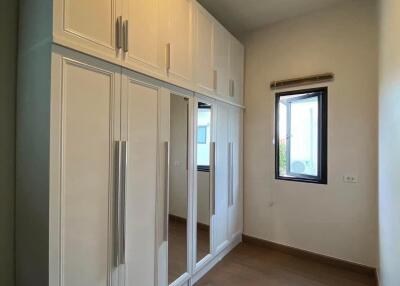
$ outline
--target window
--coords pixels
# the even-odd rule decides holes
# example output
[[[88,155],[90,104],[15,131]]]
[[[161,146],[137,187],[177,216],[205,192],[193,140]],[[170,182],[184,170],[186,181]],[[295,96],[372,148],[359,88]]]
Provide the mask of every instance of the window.
[[[210,146],[211,134],[210,130],[211,122],[211,106],[203,103],[199,103],[198,106],[197,129],[197,165],[198,171],[209,172],[210,152]]]
[[[327,88],[317,88],[319,89],[304,90],[280,93],[276,93],[276,123],[275,130],[276,134],[275,138],[276,166],[276,179],[314,183],[327,184]]]

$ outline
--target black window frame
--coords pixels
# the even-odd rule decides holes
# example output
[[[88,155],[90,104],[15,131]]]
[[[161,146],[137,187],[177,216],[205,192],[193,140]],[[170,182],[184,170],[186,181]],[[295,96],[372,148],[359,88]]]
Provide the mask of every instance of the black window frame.
[[[275,179],[280,180],[319,184],[328,184],[328,174],[327,176],[328,169],[327,165],[328,155],[328,144],[327,140],[328,126],[328,87],[320,87],[309,89],[295,90],[284,92],[275,93]],[[318,97],[318,106],[319,110],[318,119],[318,176],[313,176],[301,174],[296,174],[288,172],[288,176],[280,176],[280,147],[279,140],[280,136],[279,131],[279,120],[280,122],[279,106],[281,98],[287,96],[294,96],[297,95],[302,95],[291,101],[302,100],[313,97]],[[288,139],[287,150],[290,150],[290,140]],[[288,120],[288,127],[290,124],[290,120]],[[289,152],[289,163],[290,161],[290,151]],[[290,118],[290,113],[288,113],[288,118]],[[289,133],[290,128],[289,126],[288,133]]]

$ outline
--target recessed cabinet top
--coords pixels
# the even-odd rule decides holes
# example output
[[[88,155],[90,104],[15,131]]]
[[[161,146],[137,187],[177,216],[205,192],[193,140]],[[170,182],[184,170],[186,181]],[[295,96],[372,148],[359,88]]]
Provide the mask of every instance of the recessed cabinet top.
[[[243,74],[244,50],[242,44],[237,40],[205,9],[194,0],[53,0],[53,39],[55,43],[105,60],[124,67],[199,93],[239,104],[243,104]]]

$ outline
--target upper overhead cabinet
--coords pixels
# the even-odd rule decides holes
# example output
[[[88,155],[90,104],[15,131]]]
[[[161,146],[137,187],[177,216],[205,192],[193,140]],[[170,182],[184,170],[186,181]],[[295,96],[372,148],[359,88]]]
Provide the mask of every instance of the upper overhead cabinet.
[[[166,66],[168,77],[168,81],[172,83],[193,90],[193,8],[194,1],[190,0],[166,0],[165,3],[166,4],[165,11],[167,11],[166,18],[167,29],[166,58]]]
[[[215,96],[234,103],[243,104],[243,79],[244,57],[244,49],[242,44],[234,37],[201,6],[196,2],[195,9],[195,87],[197,92],[208,95]]]
[[[216,89],[216,80],[214,68],[214,20],[203,7],[196,3],[195,16],[195,54],[195,63],[196,85],[197,92],[214,95]]]
[[[120,53],[122,22],[121,16],[122,10],[122,0],[54,0],[54,11],[53,36],[56,43],[63,45],[106,60],[115,63],[120,64]]]
[[[231,36],[227,30],[220,24],[216,23],[214,27],[214,69],[215,75],[216,87],[215,91],[217,96],[223,98],[228,99],[229,89],[230,68],[229,65],[230,58],[229,53]]]
[[[243,104],[244,75],[244,48],[242,44],[235,38],[231,35],[230,46],[230,67],[229,96],[233,102],[239,104]]]
[[[239,104],[243,104],[243,73],[244,51],[242,44],[238,41],[195,0],[54,0],[54,15],[53,34],[54,42],[59,44],[122,66],[130,69],[206,95],[218,97]]]
[[[164,39],[163,26],[162,11],[163,0],[131,0],[124,1],[122,31],[124,38],[122,46],[123,60],[123,66],[160,79],[165,79],[166,75],[166,62],[165,58],[166,40]]]

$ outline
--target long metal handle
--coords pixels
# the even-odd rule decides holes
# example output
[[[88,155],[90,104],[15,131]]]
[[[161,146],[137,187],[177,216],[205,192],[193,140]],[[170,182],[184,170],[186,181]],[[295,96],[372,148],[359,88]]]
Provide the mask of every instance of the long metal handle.
[[[216,70],[214,70],[213,79],[213,87],[216,92],[218,88],[218,71]]]
[[[235,93],[234,95],[235,91],[235,81],[231,79],[230,82],[229,89],[230,87],[229,92],[230,97],[234,97]]]
[[[119,218],[119,196],[120,176],[119,178],[120,172],[120,141],[115,141],[114,144],[114,201],[114,213],[113,222],[114,220],[113,229],[113,244],[114,266],[118,268],[119,262],[119,241],[120,237]]]
[[[123,42],[123,50],[126,54],[128,52],[129,48],[129,34],[128,27],[129,29],[129,24],[128,20],[125,20],[123,26],[124,41]]]
[[[211,209],[212,211],[212,215],[215,215],[216,213],[216,209],[215,190],[215,170],[216,162],[215,164],[216,158],[216,153],[215,155],[216,149],[216,147],[215,142],[212,142],[210,146],[211,147],[210,154],[210,189],[211,195],[210,197],[212,201]]]
[[[186,135],[187,133],[186,140],[186,171],[189,171],[189,147],[190,139],[189,141],[190,131],[190,123],[189,112],[190,114],[189,105],[189,98],[185,98],[186,106],[186,120],[187,124],[186,125]]]
[[[231,200],[232,193],[231,191],[233,182],[232,179],[232,167],[231,169],[232,163],[232,155],[231,157],[232,151],[232,144],[230,141],[228,144],[228,205],[230,208],[232,199]]]
[[[171,67],[171,45],[169,42],[166,46],[166,69],[168,73]]]
[[[230,206],[233,206],[234,204],[234,144],[232,141],[230,144],[230,182]]]
[[[169,190],[169,170],[170,166],[169,161],[170,161],[169,154],[169,142],[164,142],[164,194],[164,215],[163,236],[163,241],[167,242],[168,240],[168,222],[169,216],[168,212]]]
[[[121,144],[121,165],[120,170],[121,168],[120,177],[120,235],[121,233],[120,240],[120,248],[119,246],[120,254],[119,253],[120,260],[120,264],[125,264],[126,260],[125,253],[125,246],[126,224],[126,183],[127,149],[127,141],[123,141]]]
[[[116,27],[116,47],[119,51],[122,47],[122,16],[120,16],[117,18]]]

